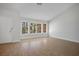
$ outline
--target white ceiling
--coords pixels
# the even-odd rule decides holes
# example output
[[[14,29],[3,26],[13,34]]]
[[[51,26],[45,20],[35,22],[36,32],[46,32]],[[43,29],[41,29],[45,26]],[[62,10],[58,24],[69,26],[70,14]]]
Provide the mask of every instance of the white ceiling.
[[[39,20],[43,20],[48,21],[50,20],[59,14],[64,11],[68,8],[74,4],[70,3],[43,3],[41,6],[36,4],[37,3],[17,3],[15,4],[0,4],[0,8],[1,6],[2,5],[4,6],[5,5],[5,8],[15,10],[19,13],[21,17],[26,17],[35,19]]]

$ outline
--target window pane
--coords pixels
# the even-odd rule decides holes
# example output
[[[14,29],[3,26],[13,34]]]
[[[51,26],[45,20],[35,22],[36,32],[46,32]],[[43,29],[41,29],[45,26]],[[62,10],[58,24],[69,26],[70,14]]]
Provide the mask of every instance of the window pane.
[[[28,23],[26,21],[25,33],[28,33]]]
[[[28,33],[28,23],[26,22],[22,22],[22,34],[27,33]]]
[[[36,31],[36,24],[32,23],[30,25],[30,33],[35,33]]]
[[[41,33],[41,24],[37,24],[37,33]]]
[[[43,24],[43,31],[45,34],[46,30],[46,24]]]
[[[25,22],[22,22],[22,34],[26,33],[25,32]]]

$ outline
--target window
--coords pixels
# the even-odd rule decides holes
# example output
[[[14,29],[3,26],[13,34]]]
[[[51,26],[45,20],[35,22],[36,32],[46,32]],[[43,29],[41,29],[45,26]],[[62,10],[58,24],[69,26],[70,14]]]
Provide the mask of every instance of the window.
[[[46,24],[44,24],[43,25],[39,23],[36,24],[36,23],[22,22],[22,34],[28,34],[28,30],[29,32],[31,34],[31,33],[40,33],[43,32],[43,33],[46,33]],[[43,31],[41,31],[42,29]],[[41,27],[41,26],[43,26]],[[44,27],[42,28],[42,27]],[[29,24],[29,25],[28,25]]]
[[[36,31],[36,24],[35,23],[31,23],[30,26],[30,33],[35,33]]]
[[[28,33],[28,23],[26,22],[22,22],[22,34]]]
[[[41,33],[41,24],[37,24],[37,33]]]
[[[46,24],[43,24],[43,32],[46,33]]]

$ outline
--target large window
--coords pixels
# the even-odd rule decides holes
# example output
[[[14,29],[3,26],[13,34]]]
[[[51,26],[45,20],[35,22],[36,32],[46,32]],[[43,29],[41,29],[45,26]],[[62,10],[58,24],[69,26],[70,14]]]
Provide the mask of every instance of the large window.
[[[37,33],[41,33],[41,24],[37,24]]]
[[[28,23],[26,22],[22,22],[22,34],[28,33]]]
[[[30,33],[35,33],[36,31],[36,24],[35,23],[31,23],[30,26]]]
[[[41,32],[46,33],[46,24],[42,24],[44,25],[37,23],[38,24],[34,23],[24,22],[22,22],[22,34],[27,34],[28,32],[31,33],[43,33]],[[43,28],[41,28],[42,25]],[[28,26],[28,24],[29,24],[29,25]],[[28,27],[29,27],[29,28],[28,29]],[[44,31],[41,31],[42,30]]]
[[[46,24],[43,24],[43,32],[46,33]]]

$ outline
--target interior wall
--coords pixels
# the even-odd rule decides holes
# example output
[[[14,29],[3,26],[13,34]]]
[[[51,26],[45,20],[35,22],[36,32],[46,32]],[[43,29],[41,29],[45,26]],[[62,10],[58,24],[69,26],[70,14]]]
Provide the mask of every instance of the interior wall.
[[[22,35],[22,31],[21,28],[22,30],[20,20],[21,20],[21,16],[19,12],[20,11],[17,11],[14,7],[13,9],[12,5],[4,4],[0,4],[0,43],[4,43],[13,42],[19,41],[22,39],[20,38],[31,37],[35,37],[40,36],[38,37],[42,36],[42,37],[47,35],[49,33],[47,32],[46,34],[41,34],[43,35],[38,34],[34,34],[30,35],[32,34],[25,36],[27,35]],[[38,21],[33,21],[30,19],[27,20],[30,22],[39,23],[44,23],[42,22]],[[45,23],[46,23],[48,22],[44,22]],[[48,29],[46,30],[48,31]],[[32,21],[29,21],[30,20]]]
[[[19,16],[17,12],[15,10],[9,9],[5,6],[7,5],[2,4],[4,5],[0,5],[0,43],[14,42],[19,41],[19,37],[20,35],[19,32],[20,34],[19,28],[20,30],[19,26],[20,27],[19,23],[20,19],[19,21]]]
[[[79,42],[79,4],[76,4],[70,8],[62,14],[58,16],[54,19],[51,20],[49,24],[49,36],[52,37],[62,38],[62,39],[76,42]]]
[[[12,39],[11,33],[9,32],[10,28],[12,25],[11,25],[11,22],[10,19],[6,18],[6,17],[2,17],[0,16],[0,43],[3,43],[3,42],[11,42]],[[7,19],[8,19],[8,20]],[[6,20],[7,20],[7,21]]]

